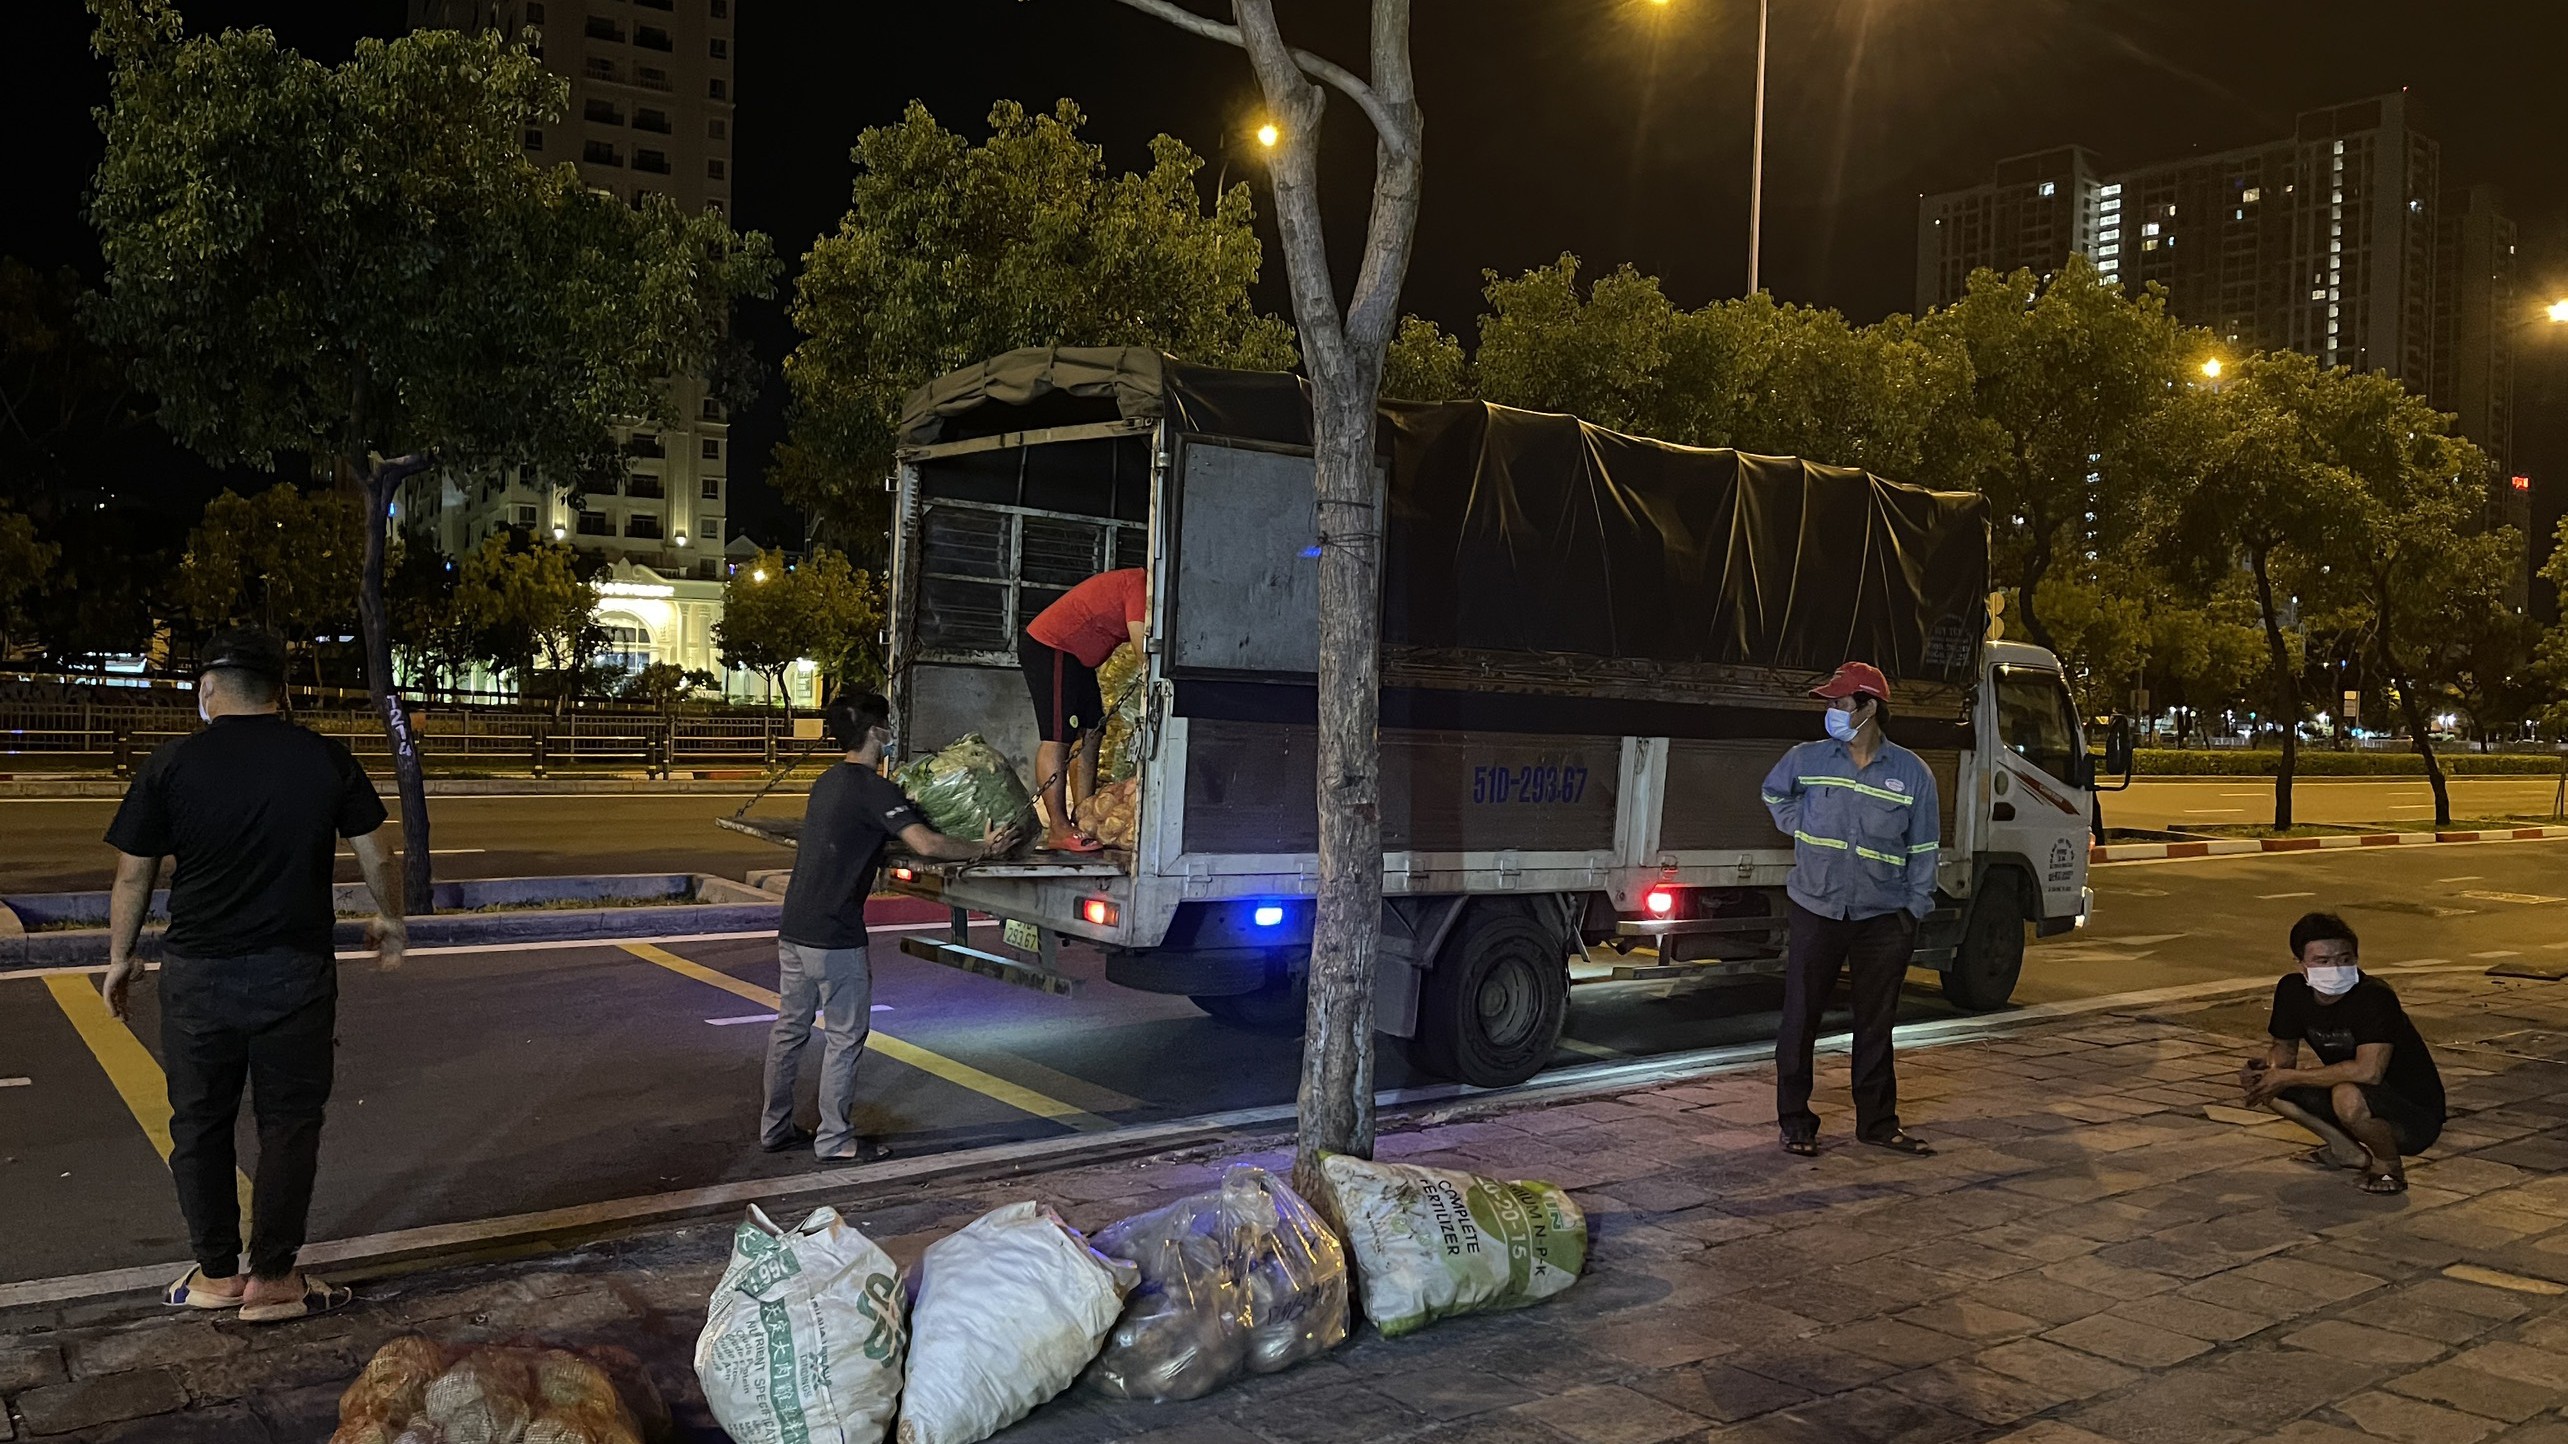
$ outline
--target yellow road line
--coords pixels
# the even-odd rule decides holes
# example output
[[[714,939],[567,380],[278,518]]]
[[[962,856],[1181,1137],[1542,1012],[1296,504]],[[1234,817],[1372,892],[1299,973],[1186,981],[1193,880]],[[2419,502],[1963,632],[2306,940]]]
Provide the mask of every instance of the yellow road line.
[[[866,1041],[869,1049],[1028,1114],[1057,1121],[1080,1131],[1107,1131],[1119,1126],[1096,1114],[875,1029]],[[778,993],[708,967],[649,943],[624,943],[619,946],[635,956],[686,977],[720,989],[771,1010],[781,1006]]]
[[[165,1165],[173,1149],[165,1074],[157,1061],[126,1024],[110,1012],[98,987],[82,976],[57,974],[44,977],[45,987],[101,1067]],[[237,1190],[245,1228],[250,1218],[251,1184],[247,1175],[236,1169]]]
[[[1557,1046],[1565,1050],[1585,1056],[1603,1059],[1621,1059],[1630,1056],[1623,1051],[1573,1038],[1564,1034],[1558,1041]]]

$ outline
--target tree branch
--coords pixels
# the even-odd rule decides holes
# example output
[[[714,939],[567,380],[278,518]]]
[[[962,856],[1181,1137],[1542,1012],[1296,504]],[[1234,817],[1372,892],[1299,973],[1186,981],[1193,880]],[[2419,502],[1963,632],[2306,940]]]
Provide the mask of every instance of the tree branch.
[[[1343,92],[1363,110],[1384,144],[1405,159],[1413,139],[1371,84],[1339,65],[1305,50],[1290,47],[1287,52],[1300,71]],[[1207,18],[1171,0],[1119,0],[1123,4],[1199,36],[1246,50],[1249,42],[1240,27]]]

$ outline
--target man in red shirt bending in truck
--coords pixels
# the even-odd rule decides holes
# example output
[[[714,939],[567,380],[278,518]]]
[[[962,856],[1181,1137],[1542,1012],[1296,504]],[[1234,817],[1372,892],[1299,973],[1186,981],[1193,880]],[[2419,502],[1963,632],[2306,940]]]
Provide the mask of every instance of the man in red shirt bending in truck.
[[[1040,741],[1036,761],[1047,831],[1042,847],[1055,851],[1098,852],[1102,844],[1071,826],[1072,811],[1093,792],[1106,709],[1095,670],[1126,640],[1142,652],[1146,613],[1146,574],[1141,568],[1104,571],[1076,585],[1029,622],[1019,644],[1020,658],[1036,711]],[[1065,772],[1069,806],[1064,806]]]

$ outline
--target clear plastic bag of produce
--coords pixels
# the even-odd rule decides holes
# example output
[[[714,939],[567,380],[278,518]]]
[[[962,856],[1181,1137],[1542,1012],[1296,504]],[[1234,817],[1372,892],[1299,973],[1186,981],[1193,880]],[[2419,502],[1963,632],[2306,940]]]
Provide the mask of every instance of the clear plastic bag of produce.
[[[696,1374],[716,1420],[738,1444],[879,1444],[889,1430],[902,1387],[903,1302],[896,1265],[880,1247],[830,1208],[818,1208],[793,1230],[782,1230],[754,1206],[734,1235],[730,1264],[713,1291],[695,1353]]]
[[[652,1444],[672,1432],[671,1414],[637,1358],[620,1349],[566,1349],[531,1343],[451,1349],[421,1335],[396,1337],[378,1350],[340,1399],[340,1424],[330,1444]]]
[[[1034,806],[1021,776],[1009,758],[979,734],[969,732],[939,752],[918,759],[896,773],[895,781],[918,807],[930,826],[949,836],[978,840],[992,824],[1017,827],[1024,836],[1034,836]]]
[[[1364,1311],[1386,1338],[1412,1332],[1438,1319],[1486,1310],[1522,1307],[1561,1292],[1577,1281],[1588,1245],[1585,1215],[1563,1190],[1546,1182],[1504,1182],[1464,1172],[1327,1155],[1321,1169],[1353,1257]]]
[[[1097,1250],[1138,1265],[1142,1281],[1082,1382],[1097,1392],[1117,1399],[1178,1400],[1197,1398],[1248,1374],[1273,1373],[1325,1352],[1343,1340],[1348,1328],[1348,1272],[1343,1247],[1307,1202],[1267,1171],[1245,1166],[1228,1170],[1219,1188],[1116,1223],[1095,1236]]]
[[[1101,1256],[1053,1212],[1029,1200],[993,1210],[926,1249],[921,1261],[908,1369],[897,1433],[898,1444],[974,1444],[1016,1421],[1073,1383],[1096,1354],[1138,1278],[1131,1264]]]
[[[1142,718],[1145,688],[1140,656],[1128,643],[1119,646],[1098,669],[1099,689],[1108,709],[1100,741],[1099,776],[1102,781],[1118,781],[1134,775],[1138,766],[1138,736]]]

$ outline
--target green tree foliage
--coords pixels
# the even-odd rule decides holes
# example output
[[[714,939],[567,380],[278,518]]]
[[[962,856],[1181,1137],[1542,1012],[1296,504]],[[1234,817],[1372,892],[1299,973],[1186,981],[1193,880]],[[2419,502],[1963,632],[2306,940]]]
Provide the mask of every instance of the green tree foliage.
[[[2234,365],[2221,387],[2181,389],[2134,438],[2143,437],[2166,483],[2151,496],[2148,541],[2167,570],[2206,595],[2246,573],[2266,643],[2270,718],[2281,726],[2282,759],[2275,780],[2275,828],[2289,829],[2299,727],[2307,714],[2302,685],[2306,638],[2299,632],[2303,591],[2315,592],[2364,497],[2321,433],[2322,390],[2329,376],[2304,356],[2273,352]]]
[[[708,670],[685,668],[671,662],[652,662],[626,678],[617,691],[618,700],[645,703],[667,709],[695,693],[712,691],[720,687],[720,679]]]
[[[883,678],[880,634],[883,618],[879,587],[866,572],[855,569],[842,554],[819,548],[789,570],[780,552],[765,551],[735,572],[726,586],[724,616],[714,636],[726,664],[767,676],[790,708],[787,673],[805,658],[815,663],[828,696],[846,686],[879,686]]]
[[[386,509],[401,480],[434,462],[469,470],[514,463],[561,481],[617,473],[616,423],[665,416],[656,378],[700,372],[721,344],[734,298],[763,289],[772,270],[763,237],[735,234],[718,214],[683,215],[663,198],[635,207],[584,186],[571,166],[538,169],[523,152],[524,129],[560,118],[568,89],[526,46],[489,35],[423,30],[389,41],[365,40],[335,68],[299,56],[263,28],[189,37],[168,0],[92,0],[96,48],[111,68],[103,153],[90,205],[108,272],[95,330],[158,402],[162,425],[211,460],[267,465],[278,452],[308,452],[363,490],[367,549],[361,607],[370,676],[400,772],[408,897],[426,903],[427,813],[416,740],[392,688],[390,632],[383,591]]]
[[[40,539],[32,519],[0,504],[0,662],[6,662],[14,653],[16,640],[32,620],[25,606],[44,584],[59,558],[59,547]]]
[[[353,497],[343,491],[308,494],[281,482],[248,498],[227,490],[212,500],[190,535],[176,575],[176,600],[200,633],[252,622],[308,646],[315,638],[344,636],[354,629],[363,548],[362,523]]]
[[[452,597],[453,610],[474,660],[514,675],[522,696],[549,695],[559,704],[577,691],[586,671],[608,639],[593,617],[600,597],[594,583],[581,575],[578,556],[568,546],[548,541],[517,544],[506,534],[488,536],[479,550],[461,563]]]
[[[1962,299],[1917,323],[1920,336],[1957,344],[1965,356],[1970,410],[1994,445],[1965,483],[1988,495],[1997,517],[1995,573],[2029,600],[2019,616],[2030,639],[2047,647],[2055,640],[2041,610],[2044,582],[2062,565],[2075,572],[2084,555],[2136,530],[2136,505],[2153,491],[2158,455],[2139,443],[2156,412],[2179,394],[2185,360],[2208,353],[2207,343],[2165,314],[2163,293],[2154,287],[2132,296],[2076,255],[2055,275],[1975,273]]]
[[[864,130],[852,154],[857,170],[851,206],[834,234],[819,239],[806,257],[792,316],[805,337],[784,365],[793,396],[792,438],[778,453],[777,485],[813,517],[816,531],[862,557],[880,553],[885,515],[881,481],[892,465],[894,424],[905,396],[929,379],[1016,347],[1059,344],[1155,347],[1190,362],[1284,370],[1296,363],[1290,325],[1256,310],[1249,295],[1262,263],[1248,185],[1231,185],[1206,212],[1195,185],[1202,161],[1173,138],[1156,138],[1148,171],[1109,176],[1101,149],[1080,139],[1081,111],[1066,99],[1046,116],[1003,101],[989,114],[990,138],[977,145],[943,127],[915,101],[898,124]]]

